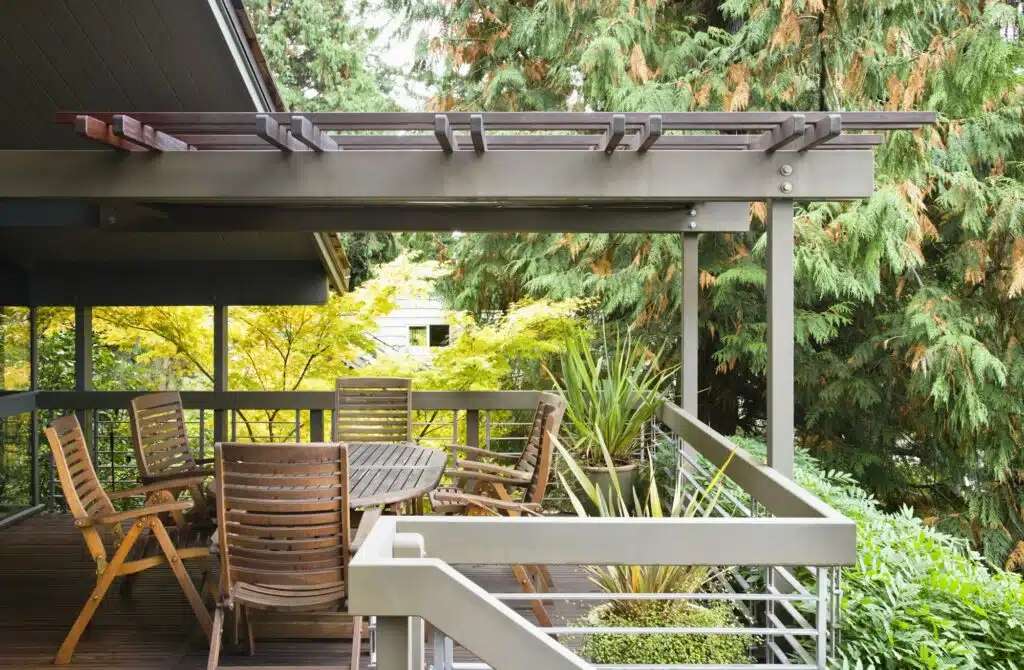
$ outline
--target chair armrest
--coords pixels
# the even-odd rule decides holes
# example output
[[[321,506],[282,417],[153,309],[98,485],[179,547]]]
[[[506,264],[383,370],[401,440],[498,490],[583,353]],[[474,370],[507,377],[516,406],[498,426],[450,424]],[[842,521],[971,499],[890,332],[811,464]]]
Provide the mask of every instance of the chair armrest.
[[[521,457],[521,452],[496,452],[489,450],[476,447],[452,444],[445,447],[454,454],[461,451],[470,454],[481,456],[498,460],[516,461]]]
[[[351,549],[354,554],[357,551],[376,523],[382,515],[383,510],[379,507],[375,507],[364,511],[355,535],[351,542]]]
[[[76,525],[84,526],[93,525],[112,525],[127,520],[169,512],[188,510],[193,504],[189,501],[181,501],[170,503],[164,503],[91,518],[76,521]]]
[[[108,494],[109,500],[115,500],[161,491],[165,491],[176,488],[187,488],[190,486],[202,483],[204,477],[200,476],[187,476],[174,479],[169,479],[148,484],[144,486]]]
[[[471,478],[474,482],[486,482],[502,484],[508,487],[520,488],[529,486],[531,482],[531,478],[511,478],[503,475],[480,472],[473,472],[462,470],[446,470],[445,475],[451,477]]]
[[[492,510],[531,512],[539,513],[541,509],[540,504],[514,501],[506,501],[480,495],[452,492],[436,491],[433,498],[440,502],[470,505]]]
[[[183,470],[147,476],[144,480],[146,484],[155,483],[169,480],[196,477],[205,478],[214,476],[215,472],[213,468],[195,468],[193,469]]]
[[[456,473],[460,475],[466,475],[480,472],[500,475],[512,480],[522,480],[527,481],[531,478],[530,474],[521,471],[492,464],[476,461],[460,461],[457,468],[446,473],[451,475]],[[460,472],[466,470],[471,471],[470,473]]]

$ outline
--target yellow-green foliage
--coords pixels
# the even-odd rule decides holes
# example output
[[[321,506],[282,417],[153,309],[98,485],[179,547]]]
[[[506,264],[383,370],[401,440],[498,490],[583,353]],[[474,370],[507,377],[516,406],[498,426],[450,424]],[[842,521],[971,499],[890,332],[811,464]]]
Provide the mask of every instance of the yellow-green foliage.
[[[649,634],[639,635],[612,634],[586,635],[580,649],[581,656],[596,664],[728,664],[751,663],[749,650],[755,640],[749,635]],[[736,619],[727,606],[703,607],[690,603],[646,601],[626,616],[609,609],[596,608],[582,625],[617,627],[670,627],[719,628],[737,626]]]

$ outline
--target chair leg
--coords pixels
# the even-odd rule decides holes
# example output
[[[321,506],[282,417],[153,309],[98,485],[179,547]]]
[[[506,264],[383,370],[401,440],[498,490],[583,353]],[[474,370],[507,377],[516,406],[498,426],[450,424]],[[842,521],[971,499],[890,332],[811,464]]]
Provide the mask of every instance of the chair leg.
[[[207,670],[215,670],[218,666],[220,653],[222,642],[222,638],[224,611],[222,607],[218,605],[215,611],[212,623],[212,630],[210,640],[210,647],[207,666]]]
[[[514,575],[522,587],[524,592],[532,593],[536,593],[536,589],[526,569],[520,565],[512,565]],[[552,623],[542,600],[538,598],[535,600],[531,600],[531,607],[541,627],[551,627]]]
[[[351,650],[351,661],[350,666],[351,670],[359,670],[360,665],[362,638],[362,630],[363,616],[355,616],[353,619],[353,628]]]
[[[90,596],[70,630],[58,652],[55,663],[60,665],[69,663],[79,640],[109,588],[123,565],[136,542],[142,529],[142,523],[137,521],[133,524],[121,543],[112,559],[100,577]]]
[[[187,598],[207,637],[211,636],[212,624],[210,616],[190,577],[182,564],[180,558],[161,521],[155,517],[145,517],[158,541],[174,574]]]
[[[242,605],[240,608],[240,618],[245,631],[247,646],[246,652],[251,656],[255,654],[255,639],[254,637],[252,623],[248,609],[246,606]]]

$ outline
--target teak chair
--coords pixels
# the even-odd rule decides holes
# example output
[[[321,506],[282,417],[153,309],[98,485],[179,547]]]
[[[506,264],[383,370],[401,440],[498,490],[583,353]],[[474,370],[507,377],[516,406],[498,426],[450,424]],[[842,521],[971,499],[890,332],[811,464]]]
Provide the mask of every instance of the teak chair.
[[[96,564],[97,583],[59,650],[55,662],[60,665],[69,663],[79,640],[116,577],[133,575],[144,570],[166,563],[170,566],[206,634],[211,630],[211,618],[181,561],[192,558],[208,558],[209,550],[205,548],[176,549],[159,515],[170,514],[180,521],[182,513],[193,505],[189,501],[176,502],[162,483],[153,484],[108,495],[98,480],[79,422],[75,415],[56,419],[45,432],[53,454],[63,492],[76,526],[80,528],[89,551]],[[145,530],[156,538],[162,554],[131,560],[127,559]],[[143,494],[149,495],[145,507],[117,513],[110,501]],[[100,530],[109,531],[114,537],[115,553],[109,560]],[[125,532],[123,524],[132,521],[130,528]]]
[[[349,443],[370,442],[412,442],[411,380],[407,378],[371,378],[349,377],[336,380],[331,436],[333,441]]]
[[[141,481],[145,484],[164,482],[167,489],[176,497],[184,490],[189,490],[195,503],[194,511],[199,521],[205,524],[210,521],[212,502],[203,485],[203,478],[212,477],[214,473],[213,469],[202,465],[211,463],[213,459],[194,459],[189,447],[182,401],[179,392],[161,392],[136,397],[131,400],[130,422],[134,448]]]
[[[368,531],[376,516],[364,515],[355,542],[351,538],[348,479],[348,448],[341,444],[222,443],[215,446],[218,528],[221,565],[218,605],[215,613],[207,670],[213,670],[218,665],[225,614],[238,608],[239,623],[245,628],[249,654],[255,653],[255,643],[249,610],[272,610],[288,612],[343,611],[347,604],[349,560],[354,546]],[[362,617],[354,616],[353,623],[351,669],[358,670],[362,632]]]
[[[454,487],[435,491],[430,498],[434,511],[440,513],[463,513],[460,503],[446,504],[446,497],[456,494],[464,495],[476,493],[481,483],[488,484],[495,493],[507,493],[508,488],[527,489],[535,483],[536,467],[540,460],[544,439],[547,434],[556,437],[565,411],[565,402],[561,397],[545,392],[540,396],[523,451],[503,453],[464,445],[449,445],[452,466],[446,469],[445,474],[453,479]],[[481,460],[481,458],[508,463],[512,466],[504,466]],[[459,460],[459,452],[463,452],[472,458]]]
[[[538,406],[525,449],[518,457],[517,468],[457,469],[450,471],[450,475],[468,475],[480,480],[481,486],[472,493],[455,488],[437,489],[429,495],[432,508],[438,514],[497,515],[516,517],[526,515],[539,516],[549,480],[553,453],[553,442],[564,411],[564,401],[545,393]],[[525,592],[549,591],[553,586],[553,578],[545,565],[512,565],[513,574]],[[546,601],[538,599],[531,601],[531,607],[539,623],[547,628],[553,624],[545,607]],[[523,489],[522,498],[516,501],[509,492],[509,487]],[[525,476],[520,475],[528,468],[530,472]],[[518,473],[510,477],[505,471]],[[477,453],[487,450],[473,449]],[[484,465],[473,460],[474,465]],[[494,495],[482,495],[483,491]]]

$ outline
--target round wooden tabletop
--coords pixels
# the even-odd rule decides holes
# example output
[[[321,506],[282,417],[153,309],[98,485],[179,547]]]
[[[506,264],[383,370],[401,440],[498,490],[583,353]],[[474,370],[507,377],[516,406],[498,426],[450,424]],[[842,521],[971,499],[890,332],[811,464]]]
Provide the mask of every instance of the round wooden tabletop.
[[[349,443],[349,486],[351,507],[376,507],[417,499],[438,486],[447,461],[447,453],[438,450],[409,443]]]
[[[349,443],[349,485],[350,507],[355,508],[384,506],[416,499],[437,488],[447,462],[447,453],[438,450],[409,443]],[[216,495],[216,481],[211,481],[207,486],[211,494]]]

